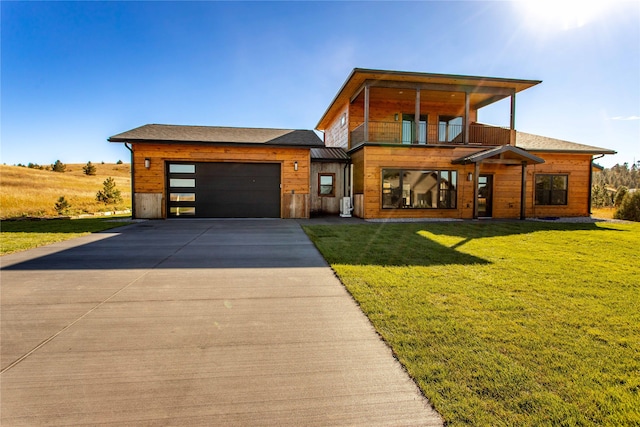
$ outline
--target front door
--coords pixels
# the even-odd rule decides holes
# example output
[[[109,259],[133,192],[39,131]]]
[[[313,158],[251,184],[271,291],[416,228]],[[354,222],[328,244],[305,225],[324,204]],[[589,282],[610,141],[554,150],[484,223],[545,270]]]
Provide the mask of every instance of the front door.
[[[478,178],[478,198],[477,202],[478,212],[478,217],[492,217],[492,209],[493,175],[484,175],[480,174]]]

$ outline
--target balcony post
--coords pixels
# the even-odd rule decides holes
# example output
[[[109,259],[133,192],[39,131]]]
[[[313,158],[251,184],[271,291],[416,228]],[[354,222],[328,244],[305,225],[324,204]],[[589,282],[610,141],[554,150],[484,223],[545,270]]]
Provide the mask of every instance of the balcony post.
[[[370,91],[370,87],[367,81],[364,88],[364,141],[367,142],[369,141],[369,113]]]
[[[512,146],[516,145],[515,119],[515,90],[512,90],[510,98],[511,103],[510,114],[510,140],[509,144]]]
[[[464,123],[464,141],[463,139],[464,144],[469,144],[469,135],[470,125],[469,121],[470,107],[470,98],[469,93],[466,89],[465,92],[465,100]]]
[[[526,218],[526,177],[527,171],[526,169],[527,165],[526,161],[522,161],[521,194],[520,219],[523,220]]]
[[[419,133],[420,111],[420,90],[418,87],[416,90],[415,109],[414,128],[414,138],[413,143],[418,145],[419,141]]]

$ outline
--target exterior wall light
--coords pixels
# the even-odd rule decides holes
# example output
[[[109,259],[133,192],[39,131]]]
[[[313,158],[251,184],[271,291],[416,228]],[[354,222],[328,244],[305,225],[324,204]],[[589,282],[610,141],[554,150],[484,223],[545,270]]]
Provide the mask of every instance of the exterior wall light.
[[[398,121],[399,117],[399,114],[397,113],[395,113],[394,117],[394,121]]]
[[[296,160],[294,163],[294,171],[298,171],[298,163]]]
[[[150,160],[149,158],[145,158],[144,161],[144,167],[147,169],[151,168],[150,167]]]
[[[473,179],[473,173],[469,172],[467,175],[467,179],[468,181],[472,181]]]

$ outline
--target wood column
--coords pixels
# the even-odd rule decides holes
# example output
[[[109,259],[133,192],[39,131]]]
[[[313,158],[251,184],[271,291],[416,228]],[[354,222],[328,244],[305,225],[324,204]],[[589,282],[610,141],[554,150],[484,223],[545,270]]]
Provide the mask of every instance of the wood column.
[[[524,160],[522,163],[521,192],[521,200],[520,219],[523,220],[526,218],[526,170],[527,164]]]
[[[474,189],[473,213],[473,219],[477,219],[478,217],[478,185],[480,165],[477,161],[475,164],[473,181]]]
[[[510,98],[511,103],[510,110],[510,145],[515,147],[516,143],[515,118],[515,90],[512,90],[512,92]]]
[[[413,143],[418,145],[419,141],[419,133],[420,111],[420,90],[418,87],[416,90],[415,108],[414,131],[414,139]]]
[[[465,91],[465,101],[464,124],[464,144],[469,144],[469,132],[470,126],[469,122],[470,106],[470,99],[468,91]]]
[[[365,142],[369,142],[369,114],[370,92],[370,87],[368,83],[366,83],[364,89],[364,138]]]

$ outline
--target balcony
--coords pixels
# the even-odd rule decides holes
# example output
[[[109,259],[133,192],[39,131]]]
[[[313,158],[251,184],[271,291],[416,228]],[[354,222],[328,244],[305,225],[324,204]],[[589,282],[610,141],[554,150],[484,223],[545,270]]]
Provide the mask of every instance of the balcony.
[[[464,131],[464,125],[458,124],[428,124],[421,122],[418,127],[418,134],[416,138],[413,122],[378,122],[368,121],[368,137],[365,141],[364,124],[361,124],[351,132],[350,146],[353,147],[365,142],[382,143],[413,144],[465,144]],[[468,144],[495,146],[510,145],[510,129],[475,123],[470,123]]]

